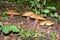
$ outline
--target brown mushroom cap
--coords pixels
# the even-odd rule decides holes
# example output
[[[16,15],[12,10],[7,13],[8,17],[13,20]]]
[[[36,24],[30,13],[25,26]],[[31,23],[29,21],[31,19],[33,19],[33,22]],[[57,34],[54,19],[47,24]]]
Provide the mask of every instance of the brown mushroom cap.
[[[50,26],[54,24],[55,22],[50,21],[46,21],[45,25]]]
[[[47,20],[46,21],[42,21],[38,24],[41,25],[43,25],[50,26],[54,24],[54,22]]]
[[[40,21],[39,25],[43,26],[44,24],[45,26],[46,21]]]
[[[46,20],[43,16],[34,14],[30,16],[32,18],[42,20]]]
[[[29,12],[25,12],[21,15],[24,16],[29,16],[35,13],[30,11]]]
[[[6,13],[9,15],[21,15],[15,10],[8,10]]]

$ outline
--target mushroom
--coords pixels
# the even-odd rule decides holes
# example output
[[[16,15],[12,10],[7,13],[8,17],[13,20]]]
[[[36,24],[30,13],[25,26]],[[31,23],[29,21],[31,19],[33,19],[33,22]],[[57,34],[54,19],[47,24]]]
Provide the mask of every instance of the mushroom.
[[[42,21],[38,24],[42,26],[44,25],[49,26],[50,26],[54,24],[54,22],[47,20],[46,21]]]
[[[46,21],[40,21],[39,24],[40,25],[42,26],[45,25]]]
[[[12,19],[14,15],[21,15],[15,10],[8,10],[6,13],[11,16],[8,18]]]
[[[30,16],[34,14],[34,12],[28,11],[29,12],[25,12],[21,15],[23,16],[27,16],[27,22],[30,23]]]
[[[45,25],[48,26],[50,26],[54,24],[55,22],[50,21],[46,21]]]
[[[46,20],[42,15],[38,15],[34,14],[29,17],[36,19],[35,20],[33,25],[36,26],[38,25],[39,20]]]

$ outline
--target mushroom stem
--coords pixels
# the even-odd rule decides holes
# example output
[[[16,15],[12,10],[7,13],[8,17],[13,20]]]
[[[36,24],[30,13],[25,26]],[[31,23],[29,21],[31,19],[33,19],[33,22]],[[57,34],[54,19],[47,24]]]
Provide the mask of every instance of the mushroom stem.
[[[36,19],[34,22],[33,26],[37,27],[36,26],[38,25],[38,21],[40,20]]]
[[[14,15],[10,15],[9,18],[9,19],[13,19]]]
[[[28,15],[27,20],[27,22],[30,23],[30,17]]]

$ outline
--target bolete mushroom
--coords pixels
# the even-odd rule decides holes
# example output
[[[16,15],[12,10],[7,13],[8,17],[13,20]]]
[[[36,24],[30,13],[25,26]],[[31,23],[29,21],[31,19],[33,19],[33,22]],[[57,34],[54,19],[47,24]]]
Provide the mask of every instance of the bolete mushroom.
[[[38,15],[34,14],[29,17],[36,19],[35,20],[33,25],[35,26],[38,25],[39,20],[46,20],[42,15]]]
[[[6,12],[8,16],[9,15],[10,15],[9,18],[12,19],[14,15],[21,15],[15,10],[9,10]]]
[[[29,12],[25,12],[21,15],[23,16],[27,16],[27,22],[30,23],[30,16],[34,14],[34,12],[28,11]]]

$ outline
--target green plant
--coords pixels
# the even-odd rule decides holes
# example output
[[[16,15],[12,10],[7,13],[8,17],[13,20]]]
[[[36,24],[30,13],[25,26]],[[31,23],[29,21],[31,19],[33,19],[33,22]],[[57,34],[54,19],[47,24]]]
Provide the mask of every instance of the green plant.
[[[3,25],[1,21],[0,24],[0,32],[1,32]]]
[[[33,37],[36,38],[38,38],[42,40],[45,40],[45,38],[44,34],[36,33],[35,34]]]
[[[59,22],[60,20],[60,15],[58,18]]]
[[[30,1],[30,7],[31,7],[31,10],[37,14],[42,14],[43,16],[45,16],[45,17],[51,17],[51,18],[55,18],[57,16],[55,15],[56,13],[55,13],[56,7],[55,6],[46,6],[46,2],[45,2],[46,0],[41,4],[41,3],[40,4],[38,0],[33,0],[33,1]],[[45,7],[43,7],[45,5]],[[42,6],[42,5],[44,5]]]
[[[4,20],[8,20],[8,17],[6,16],[4,16],[0,19]]]
[[[41,5],[38,0],[32,0],[34,1],[30,1],[30,6],[32,10],[33,11],[37,14],[40,14],[40,9]]]
[[[51,36],[52,40],[55,40],[57,38],[57,34],[56,33],[52,33]]]
[[[55,13],[56,14],[55,12],[56,8],[54,7],[46,7],[45,9],[41,9],[42,14],[46,17],[52,17],[52,18],[56,17]]]
[[[0,21],[0,27],[4,26],[3,25],[2,21],[1,23]]]
[[[45,36],[44,35],[40,37],[41,40],[45,40]]]
[[[3,12],[1,13],[0,14],[1,17],[2,15],[1,19],[4,20],[8,20],[8,17],[5,12]]]
[[[26,38],[31,37],[29,36],[34,36],[34,32],[25,30],[26,29],[20,29],[19,35],[20,33],[21,37]]]
[[[5,34],[7,34],[11,32],[19,32],[19,30],[17,26],[13,25],[8,25],[10,26],[5,26],[2,28],[2,32]]]

